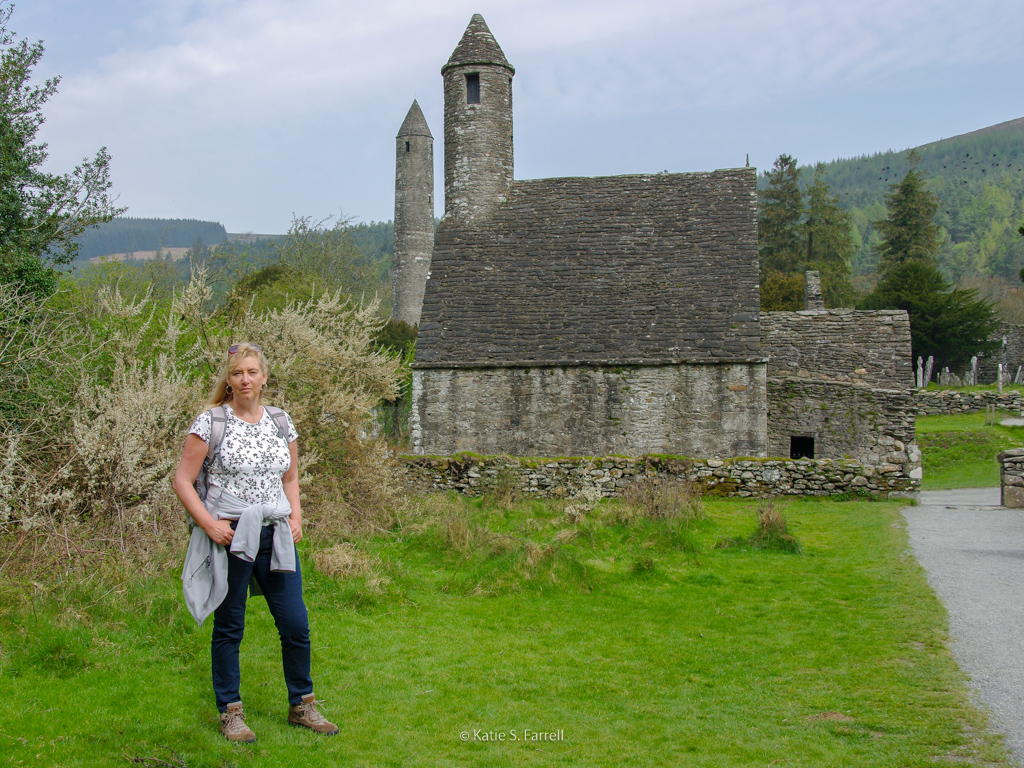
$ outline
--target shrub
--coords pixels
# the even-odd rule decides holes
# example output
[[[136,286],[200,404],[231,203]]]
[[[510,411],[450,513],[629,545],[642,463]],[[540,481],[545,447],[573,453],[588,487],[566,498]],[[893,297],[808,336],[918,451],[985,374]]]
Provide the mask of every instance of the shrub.
[[[761,501],[758,508],[758,519],[757,528],[747,542],[750,546],[760,549],[777,550],[799,554],[803,551],[798,540],[789,533],[787,522],[776,506],[773,498],[768,498]]]
[[[372,338],[381,325],[375,301],[359,306],[343,300],[339,292],[257,313],[249,306],[232,326],[216,319],[210,310],[211,290],[204,270],[196,268],[188,285],[167,304],[155,303],[150,293],[125,298],[116,282],[58,298],[53,307],[41,308],[0,288],[0,323],[15,330],[0,352],[0,390],[37,392],[36,400],[15,399],[0,391],[0,460],[5,471],[0,483],[0,531],[34,537],[32,569],[56,562],[67,566],[84,555],[102,556],[112,548],[139,564],[163,558],[184,541],[183,511],[169,486],[186,430],[203,405],[212,373],[219,369],[229,344],[242,339],[257,340],[272,364],[268,401],[289,411],[301,436],[300,476],[308,486],[311,471],[323,478],[304,503],[312,533],[378,524],[395,491],[391,458],[383,444],[367,436],[368,416],[380,398],[394,395],[400,376],[400,361],[373,351]],[[75,309],[74,301],[89,302]]]

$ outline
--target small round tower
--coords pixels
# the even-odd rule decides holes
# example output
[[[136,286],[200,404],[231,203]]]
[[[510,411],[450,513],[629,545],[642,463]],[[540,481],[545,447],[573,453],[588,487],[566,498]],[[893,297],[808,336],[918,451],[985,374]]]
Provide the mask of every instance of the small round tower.
[[[392,319],[413,325],[418,324],[422,308],[425,285],[429,271],[434,242],[433,159],[433,138],[418,103],[414,100],[396,138],[396,162],[394,240],[392,276]]]
[[[444,85],[444,122],[445,216],[464,222],[487,214],[508,197],[513,178],[512,80],[514,72],[480,14],[474,14],[460,42],[441,71]]]

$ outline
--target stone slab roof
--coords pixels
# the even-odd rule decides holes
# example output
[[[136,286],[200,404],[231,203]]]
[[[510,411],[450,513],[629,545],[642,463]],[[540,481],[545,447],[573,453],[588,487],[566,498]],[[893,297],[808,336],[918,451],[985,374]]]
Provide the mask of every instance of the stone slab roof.
[[[681,362],[760,360],[759,307],[755,170],[735,169],[704,173],[637,175],[595,178],[562,178],[514,182],[510,196],[489,219],[461,226],[445,219],[438,229],[421,319],[416,358],[417,367],[462,367],[595,364],[662,364]]]
[[[466,65],[496,65],[504,67],[514,73],[514,69],[508,62],[500,46],[494,38],[481,14],[477,13],[472,16],[463,36],[448,61],[441,70],[442,76],[451,67]]]
[[[409,136],[424,136],[433,138],[417,100],[414,99],[397,135],[398,138]]]

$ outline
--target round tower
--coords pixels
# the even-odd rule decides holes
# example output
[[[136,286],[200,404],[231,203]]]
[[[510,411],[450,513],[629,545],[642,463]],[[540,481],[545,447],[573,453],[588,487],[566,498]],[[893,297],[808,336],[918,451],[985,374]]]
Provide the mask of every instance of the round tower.
[[[464,221],[486,215],[507,198],[513,179],[512,80],[514,72],[480,14],[474,14],[461,40],[441,72],[444,85],[444,126],[445,216]]]
[[[392,319],[414,325],[419,322],[434,243],[433,158],[433,138],[418,103],[414,100],[396,138],[396,161],[394,239],[392,275]]]

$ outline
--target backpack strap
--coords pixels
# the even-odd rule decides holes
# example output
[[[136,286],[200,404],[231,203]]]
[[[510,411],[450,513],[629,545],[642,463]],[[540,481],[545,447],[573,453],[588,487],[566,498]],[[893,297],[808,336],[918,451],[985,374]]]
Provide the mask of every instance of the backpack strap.
[[[218,453],[226,433],[226,414],[223,406],[216,406],[210,409],[211,417],[211,437],[209,443],[207,455],[207,461],[212,462],[214,458]]]
[[[271,406],[264,406],[264,408],[272,418],[277,428],[279,436],[288,444],[289,426],[287,414],[283,409]]]

